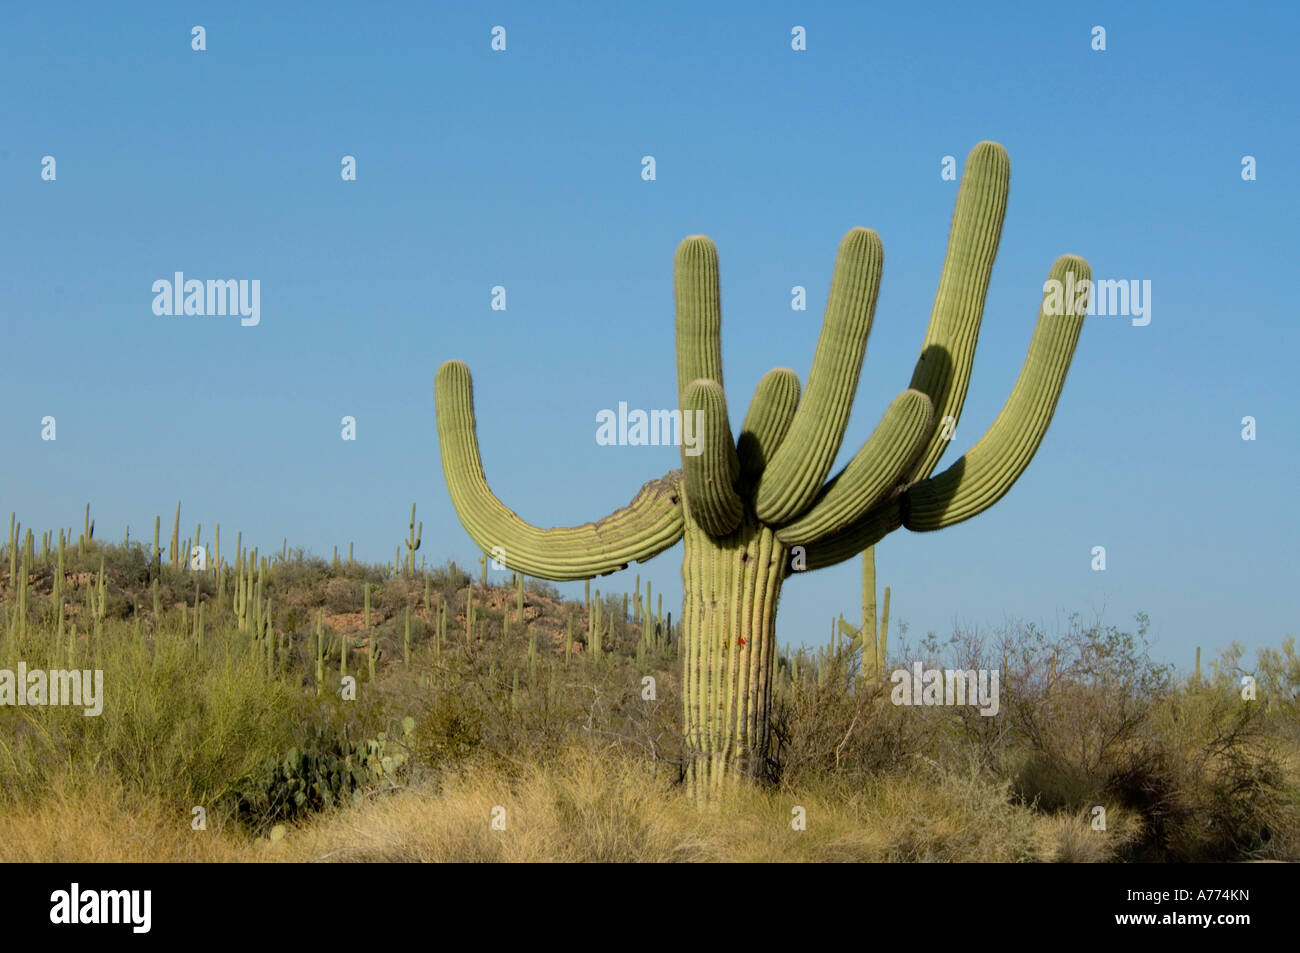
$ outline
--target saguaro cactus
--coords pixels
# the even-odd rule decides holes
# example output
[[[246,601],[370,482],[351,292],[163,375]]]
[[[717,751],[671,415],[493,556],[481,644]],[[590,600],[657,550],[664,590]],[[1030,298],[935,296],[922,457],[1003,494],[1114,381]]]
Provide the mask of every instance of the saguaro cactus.
[[[837,631],[849,640],[851,645],[861,645],[861,672],[864,680],[882,679],[887,653],[888,626],[891,589],[887,585],[884,589],[884,597],[878,620],[876,597],[876,574],[874,546],[869,546],[862,554],[862,628],[856,629],[840,618]]]
[[[415,517],[417,505],[413,502],[408,537],[406,542],[407,549],[406,570],[409,575],[414,573],[414,554],[420,547],[422,539],[422,521],[417,525]]]
[[[511,569],[551,580],[589,579],[648,559],[684,538],[684,609],[681,621],[685,734],[692,754],[685,772],[692,791],[703,792],[729,776],[760,775],[766,766],[777,602],[785,577],[849,560],[894,530],[934,531],[971,518],[997,502],[1024,471],[1044,436],[1065,380],[1085,315],[1071,301],[1061,315],[1044,299],[1020,377],[990,430],[945,472],[931,476],[961,414],[1006,205],[1010,161],[1001,145],[984,141],[973,148],[965,165],[930,323],[909,387],[893,400],[873,434],[838,476],[826,480],[845,433],[874,315],[883,259],[882,241],[871,229],[853,228],[840,243],[825,318],[805,391],[790,368],[772,369],[759,383],[737,439],[733,439],[722,377],[717,251],[707,236],[689,236],[674,256],[679,411],[699,421],[697,445],[683,448],[682,468],[646,484],[629,505],[592,524],[545,530],[522,520],[491,492],[483,472],[476,432],[469,370],[461,361],[444,363],[435,377],[435,395],[443,470],[458,516],[478,546],[502,549]],[[1064,283],[1071,272],[1076,286],[1091,279],[1086,261],[1068,254],[1056,260],[1048,277]]]
[[[864,676],[868,670],[867,658],[868,654],[867,638],[871,638],[872,663],[869,669],[873,678],[882,677],[887,655],[887,646],[890,602],[891,591],[889,586],[884,587],[883,602],[877,623],[875,551],[872,545],[863,552],[863,597],[864,601],[863,626],[861,630],[863,667]]]

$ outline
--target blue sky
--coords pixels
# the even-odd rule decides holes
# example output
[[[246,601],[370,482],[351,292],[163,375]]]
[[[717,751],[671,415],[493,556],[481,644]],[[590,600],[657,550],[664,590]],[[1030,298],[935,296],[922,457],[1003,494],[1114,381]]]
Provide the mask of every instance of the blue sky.
[[[1004,143],[1013,161],[1010,200],[964,416],[941,469],[977,440],[998,413],[1023,360],[1049,265],[1066,251],[1086,256],[1096,277],[1151,280],[1151,324],[1089,317],[1053,425],[1030,468],[1007,497],[979,518],[935,534],[894,533],[878,546],[879,575],[911,637],[1025,619],[1056,632],[1072,611],[1127,627],[1138,610],[1149,613],[1158,656],[1189,667],[1195,645],[1274,644],[1297,630],[1300,440],[1297,436],[1295,265],[1299,142],[1293,43],[1300,21],[1295,4],[1130,9],[1134,5],[655,3],[646,5],[495,4],[478,11],[441,4],[4,4],[0,45],[0,337],[0,508],[35,528],[77,524],[88,500],[101,536],[144,535],[182,500],[182,520],[278,550],[282,537],[327,557],[336,543],[374,561],[391,559],[416,501],[428,558],[470,564],[478,552],[456,519],[441,475],[432,396],[433,371],[451,357],[472,367],[485,468],[495,492],[525,518],[545,526],[587,522],[627,502],[645,481],[679,465],[676,448],[597,446],[595,416],[601,408],[674,406],[671,256],[682,236],[705,232],[719,244],[725,371],[734,424],[766,369],[791,365],[806,381],[839,238],[857,224],[879,231],[887,257],[859,394],[838,463],[845,463],[910,376],[932,305],[957,185],[940,178],[940,161],[988,138]],[[822,641],[835,613],[858,616],[859,567],[853,562],[788,583],[777,628],[782,642]],[[190,277],[260,279],[262,319],[154,316],[152,283],[179,271]],[[680,547],[598,585],[618,591],[638,572],[680,605]],[[790,310],[794,284],[808,288],[808,311]],[[1091,571],[1092,546],[1107,547],[1107,572]],[[356,417],[358,440],[340,440],[341,416]],[[507,287],[507,311],[490,310],[492,286]],[[341,156],[356,156],[357,181],[340,179]],[[58,441],[39,439],[44,415],[56,416]],[[790,50],[792,26],[807,28],[807,51]],[[493,26],[506,27],[507,51],[489,49]],[[1107,28],[1107,51],[1091,50],[1092,26]],[[641,180],[641,156],[656,157],[657,180]],[[1257,418],[1258,440],[1240,439],[1244,415]],[[206,27],[206,52],[190,49],[193,25]],[[1256,156],[1258,180],[1241,180],[1244,155]],[[57,180],[41,180],[44,155],[56,157]]]

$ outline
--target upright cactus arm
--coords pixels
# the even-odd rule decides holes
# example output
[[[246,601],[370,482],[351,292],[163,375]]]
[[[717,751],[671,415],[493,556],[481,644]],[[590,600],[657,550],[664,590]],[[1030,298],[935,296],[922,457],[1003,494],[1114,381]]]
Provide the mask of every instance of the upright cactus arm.
[[[749,481],[762,472],[785,437],[796,412],[800,396],[800,384],[796,373],[788,368],[773,368],[761,378],[750,403],[737,445],[742,480]]]
[[[927,394],[933,403],[935,431],[904,482],[911,483],[930,476],[949,443],[942,430],[945,418],[954,424],[960,416],[969,384],[987,291],[1005,217],[1010,175],[1010,160],[1002,145],[987,141],[978,143],[967,156],[953,216],[947,249],[930,321],[910,386]]]
[[[435,378],[436,413],[444,475],[458,515],[470,536],[489,553],[500,546],[506,554],[502,561],[512,569],[532,576],[557,581],[583,579],[618,571],[634,561],[644,561],[675,544],[684,533],[680,470],[646,484],[631,503],[597,522],[569,528],[543,529],[523,521],[493,494],[485,478],[476,433],[470,372],[464,363],[451,360],[440,367]]]
[[[941,474],[909,488],[902,496],[903,524],[912,531],[932,531],[959,523],[982,512],[1002,498],[1026,469],[1044,437],[1059,400],[1085,317],[1084,309],[1075,310],[1074,302],[1066,302],[1065,314],[1050,314],[1046,302],[1040,310],[1025,362],[1013,390],[987,433],[961,458]],[[1067,274],[1073,273],[1075,285],[1090,282],[1090,266],[1080,257],[1065,254],[1054,263],[1048,280],[1068,284]]]
[[[723,384],[721,350],[721,315],[717,248],[707,236],[691,235],[680,243],[674,257],[674,293],[676,309],[676,345],[679,407],[690,384],[699,379],[716,381],[720,388]]]
[[[691,448],[683,441],[683,474],[692,517],[712,536],[724,536],[736,528],[745,513],[743,503],[735,488],[740,473],[736,447],[729,429],[725,396],[720,384],[713,380],[699,379],[688,385],[682,396],[682,412],[700,420],[702,426],[695,432],[696,444]]]
[[[791,521],[809,506],[822,488],[842,441],[857,388],[881,280],[883,246],[876,232],[861,227],[852,229],[840,244],[823,324],[807,385],[784,440],[759,478],[754,508],[759,520],[776,526]]]

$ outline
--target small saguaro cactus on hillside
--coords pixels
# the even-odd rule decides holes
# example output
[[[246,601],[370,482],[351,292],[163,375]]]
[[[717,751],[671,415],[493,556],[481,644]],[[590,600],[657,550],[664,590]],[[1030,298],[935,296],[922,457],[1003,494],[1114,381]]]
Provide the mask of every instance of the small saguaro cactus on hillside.
[[[1076,301],[1058,309],[1059,294],[1044,299],[1019,379],[991,428],[968,452],[938,476],[931,475],[954,432],[966,395],[986,294],[1006,209],[1010,161],[1001,145],[982,141],[970,153],[963,173],[934,307],[910,385],[893,400],[876,429],[844,469],[827,481],[845,432],[874,315],[883,261],[882,243],[874,231],[854,227],[840,244],[820,338],[803,395],[795,371],[778,367],[761,378],[737,439],[733,439],[722,375],[717,249],[706,236],[689,236],[679,245],[674,261],[678,408],[700,422],[694,456],[683,453],[682,468],[646,484],[630,504],[592,524],[545,530],[522,520],[492,493],[484,476],[476,432],[469,369],[459,361],[443,363],[434,380],[443,475],[460,519],[479,547],[500,549],[509,568],[549,580],[589,579],[649,559],[684,538],[684,607],[680,625],[687,783],[699,794],[733,776],[760,776],[767,766],[777,601],[786,577],[851,559],[895,529],[931,532],[971,518],[999,501],[1024,471],[1047,431],[1085,318]],[[1087,262],[1069,254],[1054,262],[1049,277],[1064,284],[1071,272],[1076,286],[1091,279]]]
[[[419,550],[422,539],[422,520],[417,527],[416,518],[416,503],[412,505],[408,537],[405,544],[407,548],[406,571],[409,576],[415,571],[414,559],[415,552]]]

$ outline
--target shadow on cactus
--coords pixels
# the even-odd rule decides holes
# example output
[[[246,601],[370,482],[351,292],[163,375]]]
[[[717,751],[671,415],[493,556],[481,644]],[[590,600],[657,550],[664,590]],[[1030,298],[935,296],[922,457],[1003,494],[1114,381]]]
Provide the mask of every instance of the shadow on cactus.
[[[469,369],[459,361],[446,362],[436,373],[435,397],[443,470],[456,511],[469,534],[485,551],[503,550],[510,569],[551,580],[589,579],[650,558],[684,539],[683,677],[684,731],[689,754],[683,773],[691,793],[703,794],[728,778],[767,774],[777,602],[785,577],[849,560],[894,530],[935,531],[971,518],[999,501],[1029,464],[1051,421],[1081,329],[1083,312],[1050,313],[1044,301],[1018,381],[989,431],[947,471],[931,476],[956,427],[967,391],[983,308],[1006,208],[1010,168],[1006,151],[996,143],[980,142],[966,160],[931,319],[909,386],[892,401],[875,430],[840,474],[826,480],[843,439],[860,375],[880,284],[884,247],[874,230],[853,228],[839,246],[824,322],[805,389],[790,368],[773,368],[758,384],[737,440],[733,438],[722,377],[718,264],[716,246],[705,236],[689,236],[678,247],[674,261],[678,408],[701,422],[697,455],[683,455],[683,467],[645,485],[630,504],[594,523],[545,530],[522,520],[492,493],[484,476],[477,439]],[[1055,261],[1048,278],[1085,282],[1091,275],[1085,260],[1068,254]]]

